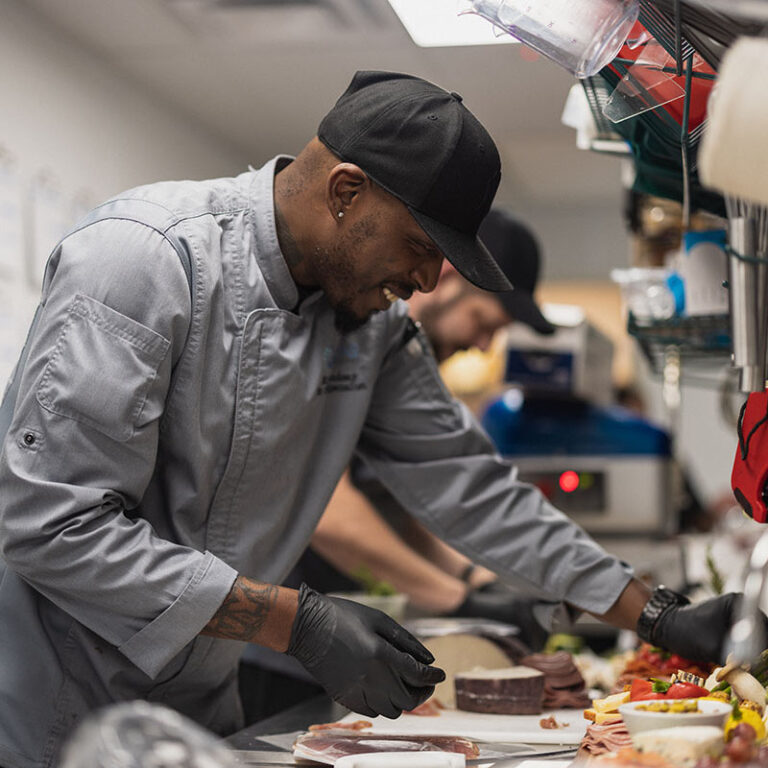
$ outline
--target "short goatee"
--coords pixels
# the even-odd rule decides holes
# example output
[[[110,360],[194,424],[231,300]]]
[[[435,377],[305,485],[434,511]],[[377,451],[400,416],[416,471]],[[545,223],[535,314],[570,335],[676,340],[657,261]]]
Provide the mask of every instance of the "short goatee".
[[[360,317],[345,307],[338,307],[334,309],[334,325],[337,331],[343,335],[346,335],[357,330],[367,323],[369,317]]]

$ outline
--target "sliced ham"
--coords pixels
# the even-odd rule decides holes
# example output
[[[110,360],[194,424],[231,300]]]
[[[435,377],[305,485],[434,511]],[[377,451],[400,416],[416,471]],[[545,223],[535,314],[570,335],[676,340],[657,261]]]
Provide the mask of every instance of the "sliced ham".
[[[579,756],[595,756],[617,751],[624,747],[631,747],[632,743],[627,729],[622,720],[613,723],[603,724],[593,724],[588,726],[579,748]]]
[[[437,735],[391,735],[357,732],[352,732],[347,729],[333,729],[305,733],[299,736],[294,744],[293,751],[294,757],[332,765],[341,757],[372,752],[419,752],[430,751],[451,752],[463,754],[469,759],[479,756],[479,748],[474,742],[466,738]]]

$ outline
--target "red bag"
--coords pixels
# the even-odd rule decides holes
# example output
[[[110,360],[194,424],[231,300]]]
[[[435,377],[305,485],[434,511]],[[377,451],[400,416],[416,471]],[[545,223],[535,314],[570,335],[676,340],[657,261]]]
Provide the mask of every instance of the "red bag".
[[[747,514],[757,522],[764,523],[768,521],[768,509],[766,505],[766,485],[768,481],[768,391],[750,393],[739,415],[738,430],[739,443],[736,451],[731,480],[732,489],[737,500]]]

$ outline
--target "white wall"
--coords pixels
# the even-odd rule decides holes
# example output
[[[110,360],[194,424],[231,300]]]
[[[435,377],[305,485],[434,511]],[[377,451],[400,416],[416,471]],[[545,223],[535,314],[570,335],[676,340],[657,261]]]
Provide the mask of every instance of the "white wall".
[[[0,163],[11,161],[18,182],[24,241],[17,258],[29,262],[18,274],[0,270],[0,389],[10,372],[39,292],[39,271],[31,267],[35,259],[35,233],[38,241],[45,239],[33,222],[41,219],[42,206],[33,203],[32,190],[44,175],[48,187],[56,192],[61,221],[47,228],[62,234],[79,214],[108,197],[132,186],[166,178],[197,178],[231,175],[245,170],[248,160],[241,152],[117,72],[101,58],[85,50],[17,0],[1,0],[0,5]],[[0,237],[10,237],[8,226],[0,227]]]
[[[622,190],[617,182],[615,203],[606,205],[579,201],[532,205],[523,201],[510,206],[535,232],[539,241],[542,259],[541,280],[551,281],[578,280],[608,280],[612,268],[624,268],[628,266],[629,242],[622,216]]]
[[[98,201],[131,186],[164,178],[222,176],[243,170],[247,161],[235,149],[180,114],[170,105],[141,89],[110,68],[103,58],[89,54],[16,0],[2,0],[0,10],[0,143],[17,155],[29,172],[48,167],[69,187],[89,189]]]

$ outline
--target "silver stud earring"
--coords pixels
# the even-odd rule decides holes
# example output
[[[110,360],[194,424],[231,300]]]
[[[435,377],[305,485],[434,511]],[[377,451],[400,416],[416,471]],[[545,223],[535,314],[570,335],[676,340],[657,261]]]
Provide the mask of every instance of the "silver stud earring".
[[[339,217],[337,218],[342,218],[344,216],[344,212],[343,211],[339,211],[337,215]]]

